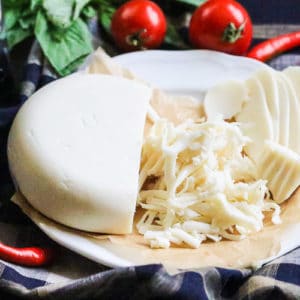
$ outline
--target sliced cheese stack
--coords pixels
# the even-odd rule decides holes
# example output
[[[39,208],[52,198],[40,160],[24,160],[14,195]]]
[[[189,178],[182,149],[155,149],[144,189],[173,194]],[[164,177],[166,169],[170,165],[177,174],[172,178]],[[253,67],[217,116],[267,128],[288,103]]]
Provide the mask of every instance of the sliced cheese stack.
[[[208,121],[212,121],[219,118],[228,119],[234,118],[238,122],[242,123],[242,129],[244,134],[250,137],[253,142],[248,145],[245,150],[248,155],[256,162],[262,150],[263,144],[266,139],[273,140],[274,135],[278,135],[278,125],[273,125],[273,117],[279,118],[274,114],[278,113],[278,109],[273,108],[274,103],[278,97],[273,73],[268,70],[261,70],[244,82],[238,82],[228,81],[217,86],[208,91],[204,100],[204,108]],[[268,93],[265,92],[265,85],[268,84]]]
[[[254,142],[247,148],[246,152],[252,159],[257,160],[263,148],[264,140],[271,140],[289,148],[294,151],[300,154],[300,139],[297,138],[297,134],[300,130],[300,90],[298,84],[300,80],[300,68],[292,67],[282,72],[278,72],[268,68],[260,70],[254,74],[244,82],[234,82],[230,81],[221,84],[209,90],[204,100],[204,107],[208,120],[213,120],[221,115],[223,119],[235,118],[235,120],[243,124],[242,128],[245,134],[250,137]]]
[[[264,179],[268,181],[268,187],[272,193],[273,198],[277,203],[281,203],[290,197],[299,185],[300,183],[300,156],[294,152],[287,148],[276,143],[269,141],[265,141],[264,145],[264,149],[262,154],[259,160],[258,167],[258,177]]]
[[[244,149],[248,156],[260,166],[261,161],[261,157],[274,157],[273,148],[265,145],[265,141],[270,141],[274,144],[282,145],[284,149],[293,151],[295,156],[300,153],[300,75],[300,67],[291,67],[282,72],[275,71],[269,68],[262,69],[255,73],[247,80],[238,84],[233,85],[232,81],[219,85],[208,91],[204,101],[204,107],[208,120],[213,120],[221,116],[224,119],[232,118],[241,123],[241,127],[244,134],[252,139],[252,143],[248,144]],[[284,201],[288,192],[297,187],[300,183],[286,181],[286,188],[279,193],[279,187],[275,187],[276,177],[269,186],[271,191],[278,202]],[[284,161],[285,154],[287,161],[291,161],[290,156],[283,150],[274,163],[279,164],[280,159]],[[270,181],[274,174],[270,173],[268,176]],[[235,86],[236,92],[231,91]]]
[[[278,141],[280,133],[280,112],[283,110],[280,106],[279,88],[276,76],[277,72],[272,72],[268,70],[261,70],[254,75],[260,83],[261,87],[261,94],[262,94],[261,98],[264,102],[267,109],[265,117],[269,118],[271,123],[271,128],[269,129],[272,133],[273,140]],[[267,137],[270,138],[271,136]]]
[[[298,94],[293,83],[285,73],[281,72],[266,70],[261,70],[255,74],[244,83],[248,91],[248,97],[245,102],[243,109],[235,114],[235,118],[237,121],[245,124],[243,132],[253,140],[253,142],[246,151],[249,156],[256,161],[263,149],[265,140],[270,140],[279,144],[285,146],[299,154],[300,154],[300,140],[297,136],[300,132],[300,94]]]
[[[283,73],[288,77],[292,84],[298,96],[299,94],[300,96],[300,67],[294,66],[296,67],[289,67],[284,70]]]
[[[262,145],[266,139],[273,139],[272,118],[269,110],[267,104],[266,96],[264,93],[263,86],[257,78],[253,77],[246,81],[246,87],[248,88],[249,92],[248,98],[241,112],[237,113],[235,117],[236,121],[246,124],[242,128],[244,134],[250,137],[252,141],[245,149],[246,153],[256,162],[261,152]]]
[[[25,103],[15,118],[9,137],[8,146],[8,156],[11,173],[19,190],[35,208],[48,217],[69,226],[88,231],[108,233],[130,233],[132,229],[133,217],[135,211],[138,188],[139,169],[145,119],[152,90],[145,85],[125,79],[104,75],[77,74],[53,82],[37,92]]]

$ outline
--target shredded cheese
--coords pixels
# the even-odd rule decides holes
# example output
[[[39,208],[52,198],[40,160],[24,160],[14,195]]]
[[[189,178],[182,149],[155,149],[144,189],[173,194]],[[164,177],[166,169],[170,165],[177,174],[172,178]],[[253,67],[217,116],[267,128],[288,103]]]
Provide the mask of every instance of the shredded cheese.
[[[250,233],[260,231],[263,227],[264,211],[273,210],[273,223],[280,223],[280,207],[270,199],[265,180],[257,179],[256,166],[243,152],[244,147],[251,141],[243,135],[239,123],[229,123],[221,120],[212,122],[195,123],[188,121],[177,126],[164,119],[152,118],[154,123],[143,144],[139,183],[139,190],[138,205],[145,210],[137,225],[139,233],[143,235],[152,248],[168,248],[171,244],[188,246],[197,249],[204,240],[219,241],[223,238],[234,240],[242,239]]]

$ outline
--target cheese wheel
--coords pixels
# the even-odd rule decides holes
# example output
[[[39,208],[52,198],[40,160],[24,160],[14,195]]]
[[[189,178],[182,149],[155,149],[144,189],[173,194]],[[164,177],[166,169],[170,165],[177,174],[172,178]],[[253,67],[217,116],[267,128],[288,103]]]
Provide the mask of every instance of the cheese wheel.
[[[138,191],[139,168],[145,119],[152,90],[143,84],[118,77],[95,74],[75,74],[51,83],[37,92],[22,106],[13,123],[8,140],[8,157],[10,169],[18,190],[24,195],[34,208],[51,219],[71,227],[87,231],[124,234],[131,232]]]

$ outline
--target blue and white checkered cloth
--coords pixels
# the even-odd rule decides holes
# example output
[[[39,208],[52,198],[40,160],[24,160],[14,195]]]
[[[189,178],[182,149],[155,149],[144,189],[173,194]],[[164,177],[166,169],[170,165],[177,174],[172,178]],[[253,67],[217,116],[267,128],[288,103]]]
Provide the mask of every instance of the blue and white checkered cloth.
[[[46,268],[29,268],[17,266],[0,260],[0,299],[80,299],[300,299],[300,248],[293,251],[267,264],[255,271],[247,269],[238,270],[219,268],[203,268],[173,275],[168,274],[162,265],[150,265],[135,267],[111,269],[97,264],[82,257],[56,244],[47,237],[13,204],[9,200],[12,190],[12,186],[7,167],[6,154],[6,142],[9,125],[20,105],[36,90],[41,86],[55,79],[56,75],[44,59],[38,44],[34,43],[31,49],[24,72],[24,79],[22,83],[18,104],[7,108],[0,108],[0,203],[0,240],[8,244],[21,247],[36,245],[49,245],[56,248],[60,252],[53,265]],[[255,38],[254,43],[279,34],[296,30],[300,30],[300,3],[296,0],[271,1],[267,0],[245,0],[241,2],[249,11],[255,24],[254,32]],[[291,65],[300,65],[300,50],[295,51],[279,56],[271,61],[270,65],[278,70]]]

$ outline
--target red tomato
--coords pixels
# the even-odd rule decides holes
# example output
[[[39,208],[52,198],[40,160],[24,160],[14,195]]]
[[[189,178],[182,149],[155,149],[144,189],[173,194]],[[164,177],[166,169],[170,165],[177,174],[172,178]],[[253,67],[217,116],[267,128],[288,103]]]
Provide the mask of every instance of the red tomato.
[[[245,54],[251,43],[253,30],[252,27],[252,22],[246,10],[237,2],[233,0],[209,0],[195,10],[192,16],[189,27],[189,37],[191,44],[197,48],[202,48],[220,51],[232,54],[239,55]]]
[[[117,9],[112,18],[111,27],[111,32],[117,46],[121,49],[126,51],[141,50],[141,49],[156,48],[160,46],[164,39],[166,31],[167,24],[165,16],[160,8],[154,2],[147,0],[132,0],[125,3]]]

